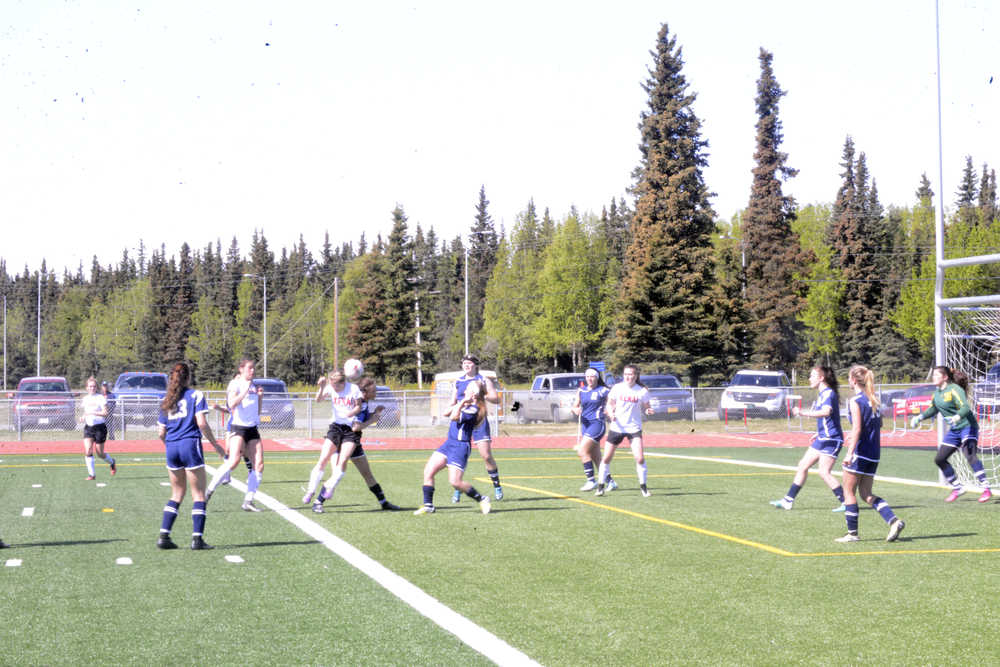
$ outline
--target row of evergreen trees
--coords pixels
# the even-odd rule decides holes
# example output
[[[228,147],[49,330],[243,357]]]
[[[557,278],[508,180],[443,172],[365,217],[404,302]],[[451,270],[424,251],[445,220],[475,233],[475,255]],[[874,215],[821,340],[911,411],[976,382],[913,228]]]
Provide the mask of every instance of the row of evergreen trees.
[[[467,344],[512,381],[548,369],[580,369],[589,359],[602,358],[614,365],[640,360],[645,370],[670,370],[693,384],[717,384],[739,367],[803,368],[820,360],[841,369],[854,362],[870,364],[885,381],[921,377],[933,359],[934,195],[924,175],[912,206],[883,208],[866,157],[847,136],[841,159],[841,184],[831,205],[798,206],[781,188],[796,172],[781,149],[780,98],[785,94],[774,77],[771,52],[760,50],[754,179],[745,211],[728,222],[718,222],[703,175],[708,159],[693,94],[683,73],[682,50],[664,24],[659,32],[645,89],[649,99],[640,119],[640,160],[634,174],[633,205],[614,196],[599,216],[574,210],[558,221],[529,201],[509,230],[495,228],[484,187],[480,190],[469,231],[448,241],[417,225],[412,233],[402,206],[392,211],[389,236],[332,246],[328,235],[316,255],[302,241],[276,258],[262,232],[255,232],[246,258],[234,239],[225,251],[220,241],[195,250],[183,243],[176,255],[139,246],[137,258],[124,251],[117,265],[102,265],[96,256],[87,277],[82,267],[59,278],[47,268],[11,276],[0,259],[0,293],[6,298],[6,369],[11,380],[36,373],[38,302],[41,306],[41,372],[67,376],[75,386],[90,374],[109,379],[123,370],[164,369],[175,359],[189,358],[200,382],[225,382],[243,357],[264,360],[264,292],[267,287],[267,374],[293,382],[309,382],[347,356],[359,356],[374,375],[396,383],[413,383],[417,374],[457,368]],[[984,164],[978,173],[968,157],[945,240],[952,256],[1000,252],[995,171]],[[950,272],[946,295],[997,293],[1000,269],[980,265]]]

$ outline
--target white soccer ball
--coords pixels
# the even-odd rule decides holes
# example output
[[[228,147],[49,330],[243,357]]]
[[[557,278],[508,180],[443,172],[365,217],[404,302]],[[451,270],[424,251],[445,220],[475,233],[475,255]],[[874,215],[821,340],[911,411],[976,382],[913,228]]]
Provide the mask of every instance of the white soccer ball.
[[[364,366],[360,360],[351,358],[347,360],[344,364],[343,372],[347,379],[352,382],[360,379],[364,372]]]

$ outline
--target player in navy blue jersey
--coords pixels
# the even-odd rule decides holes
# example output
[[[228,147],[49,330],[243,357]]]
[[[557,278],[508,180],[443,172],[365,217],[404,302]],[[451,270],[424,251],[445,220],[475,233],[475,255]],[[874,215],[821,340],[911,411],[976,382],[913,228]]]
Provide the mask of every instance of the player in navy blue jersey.
[[[490,499],[478,493],[474,487],[463,479],[464,473],[471,450],[471,442],[477,427],[486,419],[485,388],[481,383],[474,381],[467,383],[461,401],[452,406],[447,415],[450,419],[448,439],[431,454],[424,468],[422,491],[424,504],[413,513],[417,515],[435,513],[435,507],[433,502],[435,474],[447,465],[449,481],[457,492],[464,493],[477,501],[483,514],[488,514],[491,510]]]
[[[965,489],[948,460],[957,451],[961,449],[983,490],[977,502],[987,503],[992,497],[984,467],[977,454],[979,434],[978,422],[968,399],[968,379],[965,374],[945,366],[936,366],[932,372],[932,381],[937,387],[933,395],[931,405],[919,415],[914,416],[911,420],[911,426],[915,429],[921,420],[930,418],[940,412],[948,427],[936,452],[935,461],[946,481],[953,487],[945,502],[952,502],[965,493]]]
[[[807,480],[809,469],[819,461],[818,471],[821,478],[828,486],[839,501],[839,505],[833,512],[845,511],[843,487],[841,483],[832,475],[831,471],[844,442],[844,437],[841,425],[838,384],[835,374],[828,366],[815,366],[810,370],[809,381],[810,387],[818,391],[817,398],[810,409],[801,409],[797,406],[792,410],[795,416],[813,417],[817,418],[817,432],[813,435],[809,447],[800,460],[792,483],[785,497],[771,502],[773,506],[788,510],[792,509],[795,498]]]
[[[588,368],[585,374],[585,386],[580,388],[572,408],[573,413],[580,417],[580,440],[574,448],[580,457],[587,481],[579,490],[584,491],[593,490],[597,485],[595,470],[601,463],[600,442],[607,432],[605,408],[610,388],[606,386],[596,369]],[[611,479],[609,471],[608,476],[609,488],[617,488],[617,484]]]
[[[219,446],[205,417],[209,409],[201,392],[189,388],[191,374],[188,365],[178,361],[171,370],[166,394],[160,406],[159,425],[159,437],[166,447],[166,465],[169,472],[172,492],[171,497],[164,508],[157,547],[161,549],[174,549],[178,546],[171,540],[170,533],[189,484],[191,486],[193,527],[191,549],[200,550],[212,548],[203,539],[206,516],[206,480],[202,450],[202,435],[218,450]]]
[[[499,404],[499,396],[491,379],[480,374],[479,369],[480,361],[474,354],[466,354],[462,360],[462,368],[465,374],[455,382],[455,388],[452,399],[452,406],[460,401],[465,394],[465,390],[469,383],[475,381],[484,386],[484,396],[486,403]],[[472,434],[472,443],[477,449],[484,462],[487,473],[494,487],[494,493],[496,500],[501,500],[503,496],[503,490],[500,481],[497,463],[492,455],[490,426],[488,418],[483,418]],[[452,497],[452,502],[459,502],[461,493],[456,489]]]
[[[848,418],[852,426],[845,439],[843,469],[845,504],[845,516],[848,533],[835,541],[844,543],[858,541],[858,495],[876,510],[889,526],[889,531],[885,541],[895,541],[905,526],[904,522],[896,516],[888,503],[872,493],[873,480],[880,460],[880,431],[881,427],[880,404],[874,390],[874,374],[864,366],[857,365],[850,369],[848,379],[850,386],[856,393],[848,402]]]

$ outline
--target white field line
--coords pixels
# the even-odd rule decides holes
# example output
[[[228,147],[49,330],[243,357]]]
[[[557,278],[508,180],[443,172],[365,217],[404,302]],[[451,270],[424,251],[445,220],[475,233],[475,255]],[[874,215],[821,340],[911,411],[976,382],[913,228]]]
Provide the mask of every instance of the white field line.
[[[647,457],[669,458],[716,463],[720,463],[736,465],[789,471],[793,472],[797,471],[797,466],[780,465],[761,462],[726,458],[667,454],[657,452],[645,451]],[[934,481],[927,481],[877,475],[875,479],[882,481],[907,485],[940,488],[951,488],[949,485]],[[832,475],[843,476],[841,471],[832,471]]]
[[[459,614],[307,517],[265,493],[258,491],[254,498],[264,505],[361,571],[388,591],[473,649],[499,665],[540,665],[536,661],[470,620]],[[230,486],[242,493],[246,492],[246,485],[233,477]],[[206,465],[206,471],[214,475],[214,468]]]

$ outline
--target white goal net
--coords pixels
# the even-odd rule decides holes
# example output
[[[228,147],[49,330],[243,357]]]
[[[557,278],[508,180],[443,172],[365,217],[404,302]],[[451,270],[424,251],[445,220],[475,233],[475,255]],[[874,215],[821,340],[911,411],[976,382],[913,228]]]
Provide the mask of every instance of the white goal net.
[[[944,321],[944,342],[947,365],[966,374],[969,379],[969,396],[979,424],[979,456],[983,464],[991,488],[1000,489],[1000,447],[997,424],[1000,419],[1000,307],[992,306],[952,307],[943,309]],[[968,486],[979,486],[964,456],[951,456],[950,462],[956,471],[961,482]]]

